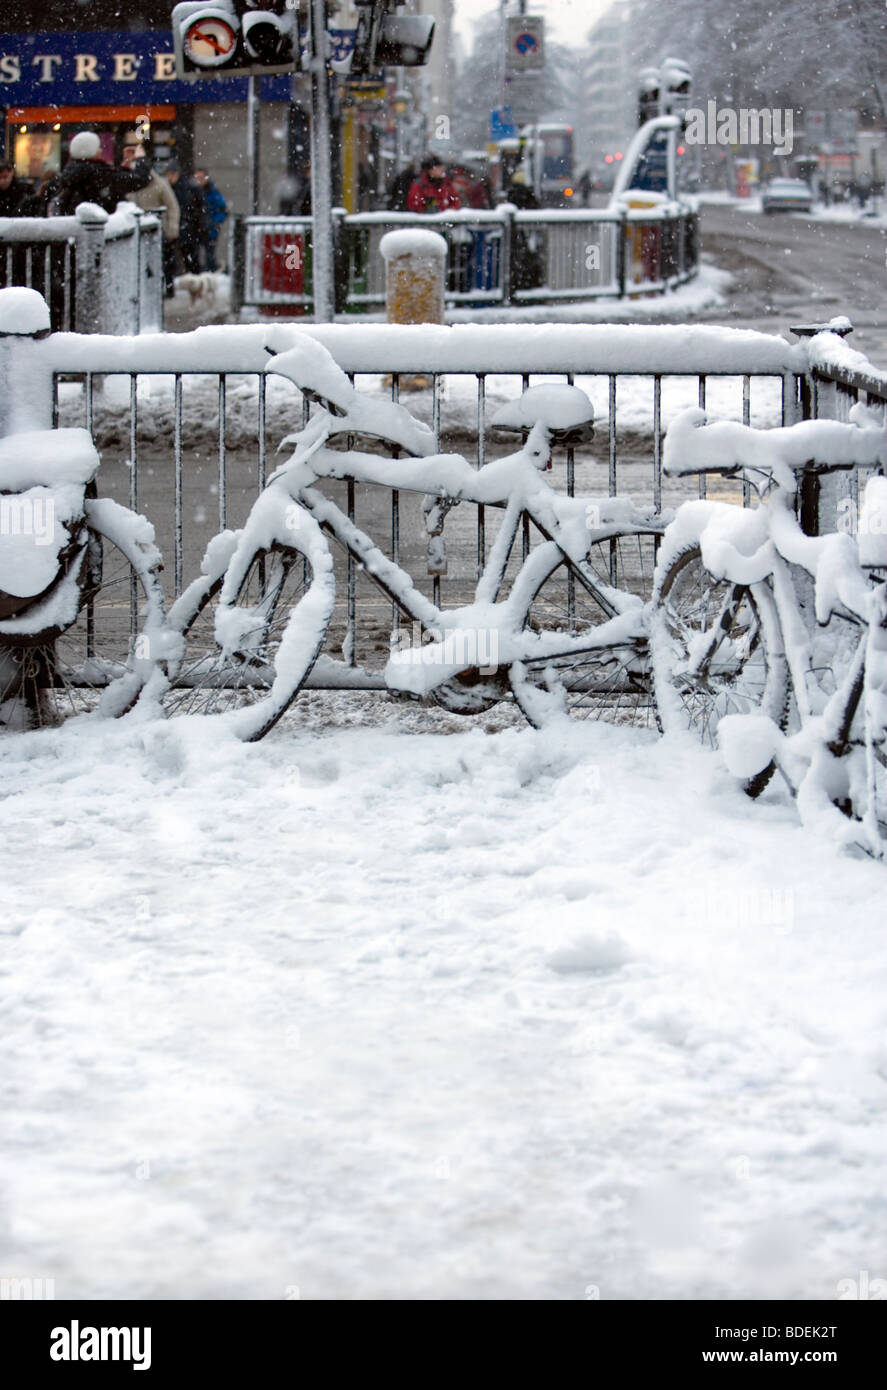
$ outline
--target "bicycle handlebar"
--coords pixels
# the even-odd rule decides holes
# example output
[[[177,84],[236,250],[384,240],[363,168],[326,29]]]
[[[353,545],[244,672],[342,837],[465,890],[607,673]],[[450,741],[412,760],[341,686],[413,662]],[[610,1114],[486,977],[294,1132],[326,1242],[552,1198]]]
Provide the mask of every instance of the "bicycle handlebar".
[[[753,483],[765,478],[793,492],[796,487],[796,474],[807,471],[823,472],[884,464],[887,459],[887,434],[883,428],[864,428],[857,424],[826,420],[810,420],[772,429],[758,429],[731,421],[707,422],[705,411],[695,407],[681,412],[669,426],[664,444],[663,471],[672,477],[709,472],[732,476],[742,473]]]

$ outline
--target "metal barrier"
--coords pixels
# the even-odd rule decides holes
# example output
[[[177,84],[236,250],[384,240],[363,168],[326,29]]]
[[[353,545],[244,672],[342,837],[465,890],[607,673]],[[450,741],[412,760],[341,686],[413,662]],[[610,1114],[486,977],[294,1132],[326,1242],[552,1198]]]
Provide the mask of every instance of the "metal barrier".
[[[427,215],[385,212],[335,215],[337,311],[379,308],[385,301],[385,273],[378,247],[387,230],[419,226],[441,232],[448,244],[446,299],[450,305],[503,305],[662,293],[690,279],[698,270],[698,229],[696,213],[678,204],[643,210],[520,211],[507,204],[494,211],[460,211]],[[251,305],[270,312],[311,307],[311,218],[251,217],[235,220],[233,291],[234,309]],[[644,245],[642,276],[632,281],[631,246]]]
[[[289,381],[266,370],[271,344],[279,352],[305,332],[321,341],[363,390],[389,392],[395,399],[422,374],[428,387],[409,393],[409,409],[431,424],[437,449],[458,451],[480,465],[513,449],[514,436],[499,437],[489,424],[497,404],[538,379],[576,381],[596,399],[597,440],[559,455],[553,481],[568,495],[626,495],[660,511],[696,494],[697,484],[662,476],[662,446],[668,419],[676,410],[697,402],[714,414],[758,425],[790,424],[807,414],[840,419],[857,398],[887,407],[887,379],[830,335],[791,345],[780,337],[710,326],[559,325],[470,325],[466,326],[341,325],[212,326],[179,335],[147,334],[134,338],[56,334],[40,340],[0,338],[0,368],[8,387],[0,403],[0,434],[56,425],[86,425],[103,451],[100,491],[150,516],[170,569],[169,593],[177,593],[197,572],[206,543],[220,528],[241,526],[273,467],[274,448],[307,419],[311,405]],[[405,492],[386,495],[342,482],[338,499],[377,538],[387,535],[389,556],[409,568],[416,585],[446,605],[465,601],[465,590],[482,566],[495,529],[495,514],[463,503],[448,523],[451,551],[449,575],[426,575],[420,502]],[[339,633],[370,631],[377,650],[391,630],[392,611],[354,564],[339,557]],[[697,491],[741,503],[749,500],[730,479],[701,477]],[[655,557],[652,539],[642,560],[648,575]],[[359,644],[349,649],[349,659],[364,663]]]
[[[53,330],[124,334],[161,330],[163,321],[163,287],[160,219],[123,202],[111,216],[91,204],[82,204],[71,217],[0,219],[0,287],[21,286],[38,289],[49,304]]]
[[[848,348],[842,340],[851,329],[848,320],[835,320],[832,325],[810,325],[792,330],[807,339],[808,371],[800,383],[800,406],[803,417],[848,420],[851,408],[859,403],[880,408],[887,423],[887,372],[879,371],[861,354]],[[811,475],[804,480],[801,501],[802,523],[809,534],[841,529],[855,533],[858,514],[859,492],[872,470],[852,470],[823,476]]]

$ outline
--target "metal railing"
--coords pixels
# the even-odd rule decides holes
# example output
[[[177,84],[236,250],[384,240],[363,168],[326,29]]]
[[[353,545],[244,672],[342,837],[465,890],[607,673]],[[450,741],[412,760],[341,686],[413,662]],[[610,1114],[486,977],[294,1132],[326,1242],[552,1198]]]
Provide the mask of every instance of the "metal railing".
[[[674,411],[697,402],[714,414],[757,425],[790,424],[806,415],[841,419],[857,398],[887,407],[887,378],[868,364],[835,356],[833,338],[790,344],[784,338],[710,326],[674,326],[580,325],[551,328],[534,325],[468,325],[464,326],[341,325],[218,326],[178,335],[148,334],[135,338],[57,334],[38,340],[0,337],[0,369],[9,385],[0,406],[0,434],[53,425],[86,425],[103,452],[100,491],[150,516],[167,559],[170,597],[196,576],[205,545],[219,529],[242,525],[273,467],[275,448],[307,419],[311,406],[291,382],[267,370],[270,332],[277,352],[305,332],[321,341],[362,390],[388,392],[431,425],[437,450],[460,452],[480,466],[514,448],[514,436],[498,436],[489,423],[498,403],[541,379],[579,383],[596,399],[597,440],[556,457],[553,485],[569,495],[628,495],[639,504],[661,512],[696,494],[697,484],[662,475],[663,437]],[[418,499],[396,490],[380,504],[377,491],[341,483],[339,501],[407,569],[420,589],[445,605],[461,602],[483,564],[496,522],[483,508],[464,503],[448,524],[451,552],[447,577],[424,574],[423,524]],[[339,558],[339,632],[361,632],[361,616],[378,647],[392,612],[350,559]],[[749,502],[729,479],[700,477],[697,493]],[[646,573],[652,572],[656,542],[644,537]],[[349,657],[365,664],[359,642]]]
[[[160,220],[128,203],[122,203],[111,216],[89,204],[81,204],[73,216],[42,218],[0,218],[0,287],[20,286],[37,289],[49,303],[53,330],[87,333],[131,334],[163,328],[163,282]]]
[[[385,301],[385,266],[378,247],[390,229],[420,226],[440,232],[449,245],[444,296],[450,306],[503,305],[664,293],[691,278],[698,270],[698,223],[696,214],[681,204],[643,210],[520,211],[507,204],[493,211],[460,211],[427,215],[386,212],[335,215],[337,311],[378,309]],[[274,312],[290,307],[307,311],[312,305],[311,217],[251,217],[235,219],[234,235],[233,294],[235,310],[248,305]]]

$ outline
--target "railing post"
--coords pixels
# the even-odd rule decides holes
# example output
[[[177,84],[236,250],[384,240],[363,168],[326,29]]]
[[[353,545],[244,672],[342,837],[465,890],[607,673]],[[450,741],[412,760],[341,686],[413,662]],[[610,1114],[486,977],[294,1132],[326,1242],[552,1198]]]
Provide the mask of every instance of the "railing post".
[[[231,239],[231,315],[238,315],[243,306],[245,299],[245,222],[242,215],[236,214],[233,220]]]
[[[76,265],[76,314],[75,331],[83,333],[102,333],[104,326],[104,303],[102,265],[106,224],[109,216],[103,210],[92,204],[80,204],[75,214],[80,225],[78,239]]]
[[[513,204],[505,203],[499,209],[502,219],[503,232],[502,243],[501,277],[502,281],[502,301],[505,306],[509,306],[513,303],[512,284],[513,249],[513,237],[516,209]]]
[[[137,291],[135,320],[137,333],[162,331],[164,302],[162,255],[162,233],[160,221],[156,214],[144,212],[134,206],[137,226],[137,278],[136,283]]]
[[[345,228],[345,219],[347,215],[347,209],[343,207],[334,207],[332,212],[333,258],[333,297],[335,313],[345,313],[347,309],[350,270],[349,265],[350,260]]]
[[[625,297],[626,289],[627,260],[627,230],[628,216],[627,209],[623,207],[619,212],[617,239],[617,269],[618,297],[621,299]]]
[[[799,492],[799,522],[805,534],[815,536],[820,535],[821,517],[820,512],[821,490],[820,478],[814,473],[808,472],[802,476]],[[800,378],[800,402],[802,419],[812,419],[818,416],[818,393],[812,375],[809,371]],[[848,321],[847,327],[833,328],[826,324],[808,324],[792,326],[791,331],[800,338],[809,339],[820,332],[833,331],[843,338],[853,330]]]
[[[0,288],[0,379],[4,383],[0,395],[0,437],[31,429],[50,428],[52,424],[52,397],[51,378],[34,360],[36,342],[50,334],[50,312],[45,300],[36,290],[20,287]]]

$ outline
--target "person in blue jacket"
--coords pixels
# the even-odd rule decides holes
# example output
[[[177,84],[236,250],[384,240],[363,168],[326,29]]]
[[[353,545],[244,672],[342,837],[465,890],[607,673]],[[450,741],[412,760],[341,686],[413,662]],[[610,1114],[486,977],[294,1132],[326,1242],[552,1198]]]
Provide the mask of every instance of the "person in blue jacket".
[[[217,243],[221,227],[228,217],[228,210],[226,201],[209,176],[208,172],[205,168],[199,167],[194,169],[194,179],[203,194],[208,216],[206,232],[203,242],[207,271],[217,271]]]

